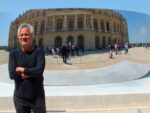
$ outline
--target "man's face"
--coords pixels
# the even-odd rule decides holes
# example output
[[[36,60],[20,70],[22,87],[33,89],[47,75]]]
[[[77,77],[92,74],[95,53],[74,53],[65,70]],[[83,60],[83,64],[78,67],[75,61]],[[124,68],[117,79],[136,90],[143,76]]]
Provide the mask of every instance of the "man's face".
[[[19,35],[19,41],[22,46],[28,46],[32,45],[32,39],[33,41],[32,34],[30,32],[29,28],[25,27],[21,29]]]

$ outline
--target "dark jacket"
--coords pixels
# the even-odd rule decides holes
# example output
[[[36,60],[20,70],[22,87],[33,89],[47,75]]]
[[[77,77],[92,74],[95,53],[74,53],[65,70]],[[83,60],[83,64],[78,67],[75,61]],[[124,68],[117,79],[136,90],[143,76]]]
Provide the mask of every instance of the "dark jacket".
[[[30,52],[24,52],[19,48],[17,48],[11,51],[9,55],[9,75],[11,79],[14,79],[15,83],[15,87],[14,96],[24,99],[32,99],[40,97],[44,97],[45,96],[44,92],[43,79],[43,74],[45,66],[45,58],[43,49],[38,47],[36,47]],[[31,78],[30,78],[23,80],[21,77],[21,73],[17,72],[16,71],[16,67],[24,67],[25,69],[24,74],[27,75],[31,75]]]

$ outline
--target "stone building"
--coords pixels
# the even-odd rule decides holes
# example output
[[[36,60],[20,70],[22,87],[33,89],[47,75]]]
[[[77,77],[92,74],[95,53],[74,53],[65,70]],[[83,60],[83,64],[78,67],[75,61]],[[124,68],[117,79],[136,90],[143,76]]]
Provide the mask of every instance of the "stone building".
[[[83,48],[86,50],[93,50],[102,48],[106,48],[109,44],[116,43],[123,44],[128,41],[128,29],[126,19],[120,14],[112,10],[104,9],[94,9],[74,8],[60,8],[56,9],[32,9],[27,11],[18,17],[12,22],[11,23],[10,27],[8,45],[10,49],[15,47],[19,45],[18,43],[17,36],[17,30],[19,25],[24,22],[32,24],[34,27],[34,33],[35,35],[33,43],[35,45],[45,47],[51,46],[52,47],[60,47],[65,44],[73,45],[77,45],[81,48]]]

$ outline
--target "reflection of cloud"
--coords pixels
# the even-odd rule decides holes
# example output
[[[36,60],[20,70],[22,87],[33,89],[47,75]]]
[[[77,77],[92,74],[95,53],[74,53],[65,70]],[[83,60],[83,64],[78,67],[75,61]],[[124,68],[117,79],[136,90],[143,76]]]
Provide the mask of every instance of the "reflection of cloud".
[[[2,44],[2,40],[0,38],[0,47]]]
[[[7,45],[5,41],[0,38],[0,46],[2,46]]]
[[[136,37],[141,38],[147,38],[148,36],[148,29],[144,26],[141,27],[139,32],[135,34]]]

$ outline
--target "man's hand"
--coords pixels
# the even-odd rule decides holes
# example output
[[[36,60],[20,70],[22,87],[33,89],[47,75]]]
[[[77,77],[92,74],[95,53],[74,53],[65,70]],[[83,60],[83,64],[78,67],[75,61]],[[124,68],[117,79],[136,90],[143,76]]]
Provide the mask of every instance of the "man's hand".
[[[24,73],[25,68],[23,67],[17,67],[16,70],[18,72]]]
[[[22,79],[27,79],[31,77],[32,76],[28,75],[21,74]]]

